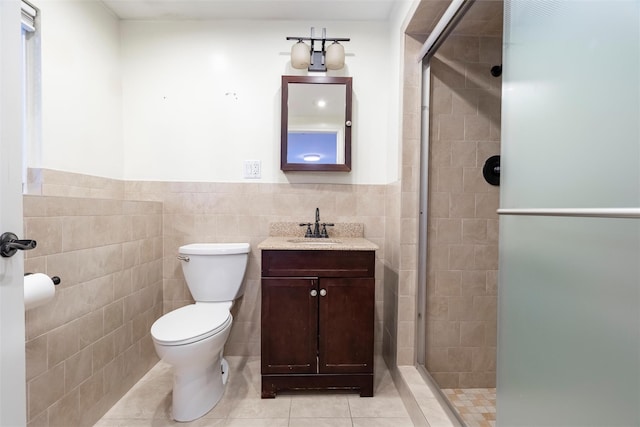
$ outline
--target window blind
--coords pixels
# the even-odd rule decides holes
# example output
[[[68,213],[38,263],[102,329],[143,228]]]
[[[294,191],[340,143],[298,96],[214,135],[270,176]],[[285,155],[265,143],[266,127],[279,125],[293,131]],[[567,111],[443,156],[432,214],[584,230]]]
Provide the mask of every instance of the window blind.
[[[22,27],[25,31],[30,32],[35,32],[35,22],[37,14],[37,9],[27,2],[23,0],[21,2],[21,19]]]

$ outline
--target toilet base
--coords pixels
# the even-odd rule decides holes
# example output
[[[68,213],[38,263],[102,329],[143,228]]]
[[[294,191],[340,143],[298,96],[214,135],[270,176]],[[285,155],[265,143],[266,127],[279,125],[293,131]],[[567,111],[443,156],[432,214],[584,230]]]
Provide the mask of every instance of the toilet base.
[[[221,398],[224,392],[225,386],[228,376],[228,363],[221,357],[216,363],[208,365],[204,367],[192,366],[174,371],[172,418],[177,421],[182,422],[192,421],[201,417],[214,408]]]

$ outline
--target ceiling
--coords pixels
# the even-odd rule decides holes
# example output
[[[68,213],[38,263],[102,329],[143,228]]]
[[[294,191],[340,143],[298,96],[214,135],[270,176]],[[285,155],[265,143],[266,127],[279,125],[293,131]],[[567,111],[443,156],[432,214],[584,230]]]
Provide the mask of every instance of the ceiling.
[[[403,2],[414,2],[414,0],[100,0],[120,18],[126,20],[214,20],[218,19],[267,20],[348,21],[388,21],[395,7]],[[472,6],[453,32],[458,35],[498,36],[502,34],[503,0],[475,0]],[[440,19],[452,0],[420,0],[405,32],[420,41],[424,41]]]
[[[116,14],[119,18],[127,20],[188,20],[233,19],[280,20],[313,20],[350,21],[383,21],[388,20],[395,3],[408,0],[102,0],[104,4]]]
[[[474,2],[454,30],[452,34],[458,35],[479,36],[501,36],[503,24],[503,0],[475,0]],[[422,0],[418,6],[405,32],[418,40],[424,42],[444,13],[451,2],[450,0]]]

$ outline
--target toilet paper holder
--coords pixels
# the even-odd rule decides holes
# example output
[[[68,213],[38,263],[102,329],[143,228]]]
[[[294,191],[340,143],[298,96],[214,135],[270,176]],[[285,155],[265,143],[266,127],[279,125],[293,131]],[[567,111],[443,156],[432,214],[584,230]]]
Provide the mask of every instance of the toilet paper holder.
[[[61,281],[60,277],[56,276],[51,276],[53,277],[50,277],[54,285],[57,285],[61,283]],[[28,272],[23,275],[26,276],[33,274],[33,273]]]

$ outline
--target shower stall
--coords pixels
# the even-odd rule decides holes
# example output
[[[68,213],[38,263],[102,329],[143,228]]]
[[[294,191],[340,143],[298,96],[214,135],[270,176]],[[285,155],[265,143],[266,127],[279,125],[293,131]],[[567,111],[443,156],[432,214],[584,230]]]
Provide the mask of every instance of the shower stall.
[[[422,267],[419,273],[419,315],[424,321],[418,324],[417,362],[445,394],[453,407],[461,389],[485,389],[489,395],[495,394],[496,370],[498,241],[499,188],[493,180],[490,184],[483,176],[484,163],[500,154],[502,33],[502,2],[462,2],[453,3],[440,22],[448,20],[439,37],[427,40],[423,48],[422,157],[421,177],[420,258]]]
[[[636,0],[575,2],[557,1],[534,2],[505,0],[504,29],[492,34],[490,8],[499,6],[502,25],[502,1],[452,1],[446,22],[423,47],[422,153],[416,355],[427,377],[438,385],[453,405],[457,391],[497,387],[498,413],[485,419],[504,425],[638,425],[640,393],[640,267],[640,127],[640,3]],[[501,153],[505,160],[502,190],[484,181],[482,171],[486,160]],[[500,72],[505,64],[504,89]],[[602,165],[614,165],[609,174]]]

